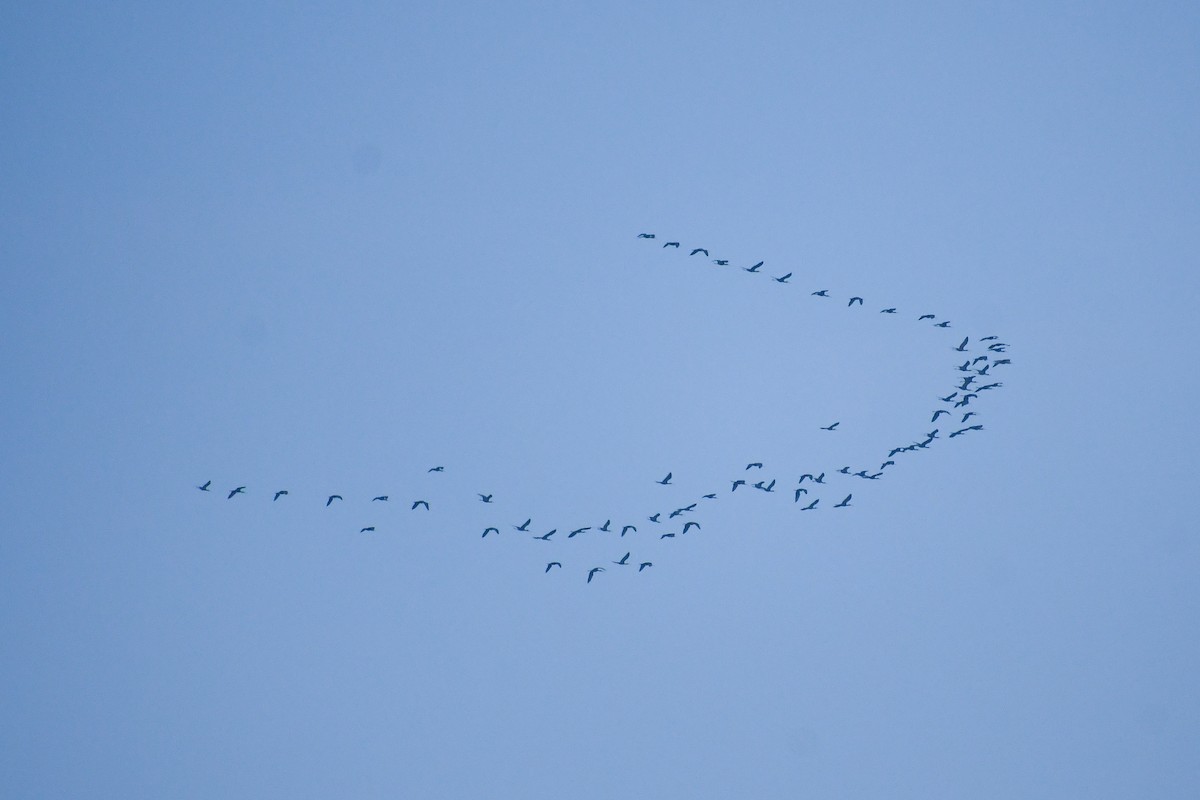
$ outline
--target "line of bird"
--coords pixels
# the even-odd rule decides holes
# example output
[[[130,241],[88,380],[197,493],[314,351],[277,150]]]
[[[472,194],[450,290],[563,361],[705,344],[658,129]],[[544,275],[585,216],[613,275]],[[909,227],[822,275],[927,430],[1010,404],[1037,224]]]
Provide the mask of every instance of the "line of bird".
[[[979,413],[966,408],[983,393],[1004,387],[1003,383],[991,379],[990,370],[1011,364],[1011,359],[996,356],[1006,353],[1009,345],[992,334],[978,339],[978,344],[986,346],[984,352],[954,367],[961,374],[949,394],[936,397],[944,406],[933,409],[930,424],[944,417],[953,418],[962,409],[959,427],[947,434],[947,440],[985,429],[981,423],[966,424]],[[831,471],[830,478],[880,480],[901,455],[927,450],[942,437],[938,427],[907,443],[891,447],[877,469],[855,469],[848,465]],[[789,494],[800,511],[818,511],[821,497],[810,497],[810,487],[827,486],[826,472],[802,474]],[[625,524],[614,527],[612,518],[600,525],[565,529],[565,539],[570,540],[589,532],[617,534],[622,540],[627,534],[639,532],[636,525]],[[743,486],[770,495],[776,493],[777,478],[762,479],[751,483],[748,477],[729,478],[731,495]],[[531,532],[532,516],[521,523],[510,525],[513,530],[529,535],[534,541],[549,542],[560,532],[557,527],[541,534]],[[719,492],[709,491],[695,501],[668,512],[668,520],[695,512],[700,502],[718,500]],[[697,520],[686,520],[681,531],[661,533],[657,541],[670,540],[702,528]],[[606,566],[591,566],[586,573],[586,583],[591,583],[599,573],[607,571]],[[835,509],[850,508],[854,492],[848,492],[842,500],[830,506]],[[411,500],[410,510],[431,510],[427,499]],[[765,262],[761,260],[740,270],[750,274],[760,274]],[[951,351],[968,354],[971,338],[967,336]],[[789,272],[780,276],[769,276],[779,285],[789,284],[795,273]],[[492,524],[483,530],[481,538],[500,535],[501,528]],[[325,496],[325,508],[345,500],[339,493]],[[663,478],[653,481],[662,486],[673,486],[674,472],[668,472]],[[764,469],[764,463],[756,461],[746,464],[740,473]],[[494,501],[494,494],[477,492],[476,496],[481,503],[491,505]],[[631,567],[632,550],[611,564]],[[227,492],[227,500],[247,492],[247,486],[237,486]],[[691,248],[689,255],[711,257],[707,247]],[[863,306],[865,302],[862,296],[851,296],[846,307]],[[838,432],[841,421],[818,427],[822,432]],[[547,562],[542,573],[563,568],[562,561]],[[651,523],[662,524],[662,511],[644,517]],[[389,503],[390,495],[374,495],[369,503]],[[273,492],[272,503],[290,495],[287,489]],[[831,298],[828,288],[810,292],[813,297]],[[652,561],[638,561],[637,574],[654,565]],[[933,328],[950,328],[950,320],[933,322]],[[917,321],[936,320],[934,313],[918,315]],[[717,266],[728,266],[730,259],[711,259]],[[879,313],[898,314],[897,307],[881,308]],[[196,487],[205,492],[211,491],[212,480]],[[375,533],[376,525],[361,527],[360,533]],[[443,473],[444,465],[428,468],[427,473]],[[639,233],[639,239],[656,239],[655,233]],[[664,243],[663,248],[681,248],[681,242]]]

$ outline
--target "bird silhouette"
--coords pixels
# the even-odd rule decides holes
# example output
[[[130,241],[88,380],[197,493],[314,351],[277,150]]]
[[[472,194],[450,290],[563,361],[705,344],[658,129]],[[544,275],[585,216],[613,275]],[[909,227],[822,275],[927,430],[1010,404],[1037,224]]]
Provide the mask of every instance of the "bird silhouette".
[[[639,564],[639,573],[646,568],[653,566],[653,562],[643,562]]]
[[[960,424],[964,423],[972,416],[976,416],[978,412],[971,411],[965,413],[960,421]]]
[[[647,518],[650,522],[660,523],[659,517],[661,512],[659,512]]]
[[[881,471],[888,466],[895,465],[894,461],[889,459],[882,463],[879,469]]]
[[[498,535],[500,531],[495,527],[488,527],[484,529],[481,538],[486,538],[489,532],[493,532]]]
[[[707,257],[710,255],[707,249],[703,248],[696,248],[691,251],[690,256],[693,256],[697,254],[702,253]]]
[[[941,414],[949,415],[949,411],[945,409],[939,409],[934,412],[933,416],[930,422],[934,422],[938,419]]]
[[[482,502],[487,503],[492,503],[493,494],[482,494],[476,493]]]
[[[373,526],[368,526],[370,527],[365,527],[360,529],[360,533],[367,532],[373,532],[377,529]]]
[[[840,508],[849,506],[852,494],[848,494],[842,502],[835,505],[834,508]]]
[[[602,571],[605,571],[605,568],[600,567],[596,567],[591,569],[588,574],[587,581],[590,584],[595,574]]]
[[[436,466],[427,470],[427,473],[438,472],[443,472],[445,468],[442,466]]]
[[[590,525],[573,530],[568,534],[568,538],[573,538],[578,535],[591,529]]]
[[[960,386],[958,387],[959,391],[966,391],[972,382],[974,382],[978,377],[974,375],[968,375],[963,378]]]
[[[610,531],[611,520],[607,520],[604,524],[596,529],[599,531],[606,532]]]
[[[689,521],[684,524],[682,532],[685,535],[689,529],[693,527],[700,531],[701,527],[700,524],[694,521]]]
[[[729,261],[726,259],[714,259],[713,262],[716,265],[725,266],[729,264]]]
[[[738,487],[746,484],[748,482],[740,479],[732,481],[732,487],[731,492],[735,492]]]
[[[706,494],[701,496],[704,499],[716,499],[717,495],[715,494]]]
[[[244,486],[240,486],[230,491],[226,499],[230,499],[237,494],[244,494],[246,487]]]
[[[926,319],[934,319],[936,318],[934,314],[924,314],[919,317],[917,321],[922,321]]]
[[[335,494],[329,496],[326,503],[327,508],[335,499],[339,500],[343,500],[342,496]]]
[[[752,468],[759,468],[759,469],[763,468],[763,462],[753,462],[746,465],[748,466],[744,469],[748,470]]]
[[[680,243],[678,242],[666,242],[662,247],[664,248],[671,247],[680,248]]]
[[[621,538],[625,536],[626,532],[632,531],[633,532],[637,532],[637,528],[632,525],[625,525],[622,529],[620,534]]]
[[[533,536],[532,538],[537,540],[546,541],[550,541],[550,539],[557,531],[557,529],[553,529],[541,536]]]
[[[897,313],[897,309],[893,307],[889,308],[881,309],[880,313],[894,314]]]
[[[562,567],[561,562],[554,561],[547,564],[545,569],[545,573],[549,572],[551,568],[556,566],[560,568]]]
[[[655,234],[651,233],[640,233],[637,238],[651,239],[655,238]]]
[[[939,400],[943,402],[951,402],[958,394],[957,390],[951,394],[945,397],[940,397]]]
[[[824,484],[825,482],[824,477],[825,479],[825,472],[821,472],[817,477],[812,480],[818,484]]]
[[[795,488],[794,497],[794,502],[798,502],[801,496],[808,494],[808,490],[802,487]]]
[[[427,511],[430,507],[428,502],[423,500],[413,501],[413,503],[410,510],[415,510],[419,506],[424,506]]]
[[[521,526],[514,525],[513,528],[518,531],[527,532],[532,520],[530,518],[520,525]]]
[[[982,341],[993,341],[998,339],[998,336],[992,335],[990,336],[983,337],[979,340]]]
[[[669,485],[671,481],[672,475],[671,471],[662,479],[655,482],[664,485]]]
[[[764,261],[760,261],[748,268],[742,268],[748,272],[758,272],[764,264]]]
[[[821,427],[822,430],[833,431],[840,425],[840,421],[837,421],[828,426]]]
[[[372,498],[372,502],[379,501],[383,501],[385,502],[389,500],[389,496],[384,495],[382,496],[377,496]]]
[[[863,298],[855,296],[856,297],[851,297],[849,301],[848,306],[849,307],[853,306],[856,301],[858,302],[860,306],[863,305]]]
[[[765,481],[760,481],[754,484],[754,488],[762,490],[766,492],[773,492],[773,488],[776,482],[773,478],[768,485]]]
[[[196,487],[200,490],[206,492],[210,491],[210,487],[212,482],[210,479],[203,484]]]
[[[782,276],[777,277],[773,277],[774,281],[781,284],[786,284],[791,277],[792,277],[793,273],[789,272]]]
[[[627,565],[628,560],[630,557],[631,553],[627,552],[620,560],[612,562],[612,563],[620,565]]]
[[[662,539],[671,538],[675,538],[677,534],[673,533],[667,533],[660,535],[660,540]]]
[[[819,502],[819,498],[813,500],[810,504],[806,506],[801,508],[801,510],[814,510],[817,506]]]
[[[969,337],[964,337],[964,338],[958,347],[954,348],[957,351],[961,352],[965,352],[969,339]]]
[[[824,297],[828,297],[828,290],[822,289],[823,290],[816,291],[811,293],[812,296]]]
[[[942,321],[934,325],[935,327],[944,328],[949,328],[951,324],[950,321]]]

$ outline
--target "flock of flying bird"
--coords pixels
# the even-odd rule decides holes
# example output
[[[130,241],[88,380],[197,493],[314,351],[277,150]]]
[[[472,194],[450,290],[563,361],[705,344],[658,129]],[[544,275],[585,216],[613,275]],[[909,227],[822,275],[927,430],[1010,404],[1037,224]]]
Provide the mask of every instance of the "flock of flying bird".
[[[960,374],[949,394],[938,398],[941,405],[933,410],[929,424],[937,423],[944,416],[951,425],[959,417],[956,428],[942,437],[940,428],[936,427],[910,442],[890,448],[877,469],[856,469],[846,465],[832,472],[834,477],[880,480],[888,468],[895,466],[897,457],[927,449],[940,439],[951,439],[985,429],[981,423],[966,424],[979,414],[970,404],[980,399],[983,393],[1003,387],[990,371],[1012,363],[1005,355],[1009,345],[990,335],[975,340],[979,352],[969,348],[973,340],[968,335],[952,350],[965,360],[953,368]],[[826,472],[802,474],[790,493],[800,511],[818,510],[822,497],[812,494],[827,486]],[[743,487],[769,494],[776,493],[777,479],[751,481],[765,466],[760,462],[750,462],[740,471],[743,476],[730,479],[730,494]],[[633,523],[615,526],[610,518],[601,525],[577,527],[560,536],[569,541],[588,532],[614,534],[621,538],[639,531]],[[708,492],[695,501],[668,512],[666,522],[694,513],[700,504],[717,500],[719,492]],[[530,529],[534,519],[528,517],[523,523],[510,525],[513,530],[530,536],[534,541],[549,542],[560,532],[556,527],[538,535]],[[739,268],[746,273],[766,275],[778,284],[787,285],[794,276],[792,272],[777,276],[761,272],[765,262]],[[701,528],[699,521],[683,520],[682,530],[660,533],[658,540],[674,539]],[[934,314],[924,313],[915,317],[918,322],[932,321],[931,327],[951,328],[950,320],[938,320]],[[609,567],[588,565],[585,582],[589,583]],[[430,503],[423,498],[410,501],[410,511],[430,511]],[[631,550],[610,564],[632,568]],[[839,509],[850,507],[853,492],[847,492],[844,499],[828,507]],[[229,489],[226,496],[229,500],[248,491],[246,485]],[[324,507],[345,501],[340,494],[331,494],[325,497]],[[563,567],[563,562],[553,560],[545,563],[544,574]],[[481,538],[500,534],[500,527],[490,526],[482,530]],[[865,306],[864,297],[851,296],[846,307]],[[711,257],[706,247],[690,249],[690,256]],[[645,517],[651,524],[664,524],[660,511]],[[478,500],[485,504],[493,504],[494,494],[477,493]],[[636,563],[638,574],[655,565],[647,559]],[[273,491],[272,503],[290,495],[287,489]],[[372,504],[390,502],[390,495],[376,495],[369,500]],[[654,482],[666,487],[672,485],[673,472]],[[810,296],[831,299],[828,289],[817,289]],[[828,432],[837,432],[841,421],[836,421],[819,429]],[[205,493],[213,490],[210,480],[196,487]],[[710,259],[716,266],[729,266],[730,259]],[[877,313],[900,314],[896,307],[884,307]],[[681,248],[681,242],[672,241],[662,244],[663,248]],[[426,473],[443,473],[445,466],[433,466]],[[637,238],[651,240],[657,237],[652,233],[640,233]],[[375,525],[361,527],[360,533],[376,532]]]

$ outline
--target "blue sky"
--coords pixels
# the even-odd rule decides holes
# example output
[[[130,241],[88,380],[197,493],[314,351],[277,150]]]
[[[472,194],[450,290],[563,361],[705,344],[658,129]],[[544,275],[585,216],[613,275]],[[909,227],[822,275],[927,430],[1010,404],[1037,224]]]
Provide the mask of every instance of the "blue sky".
[[[1194,489],[1197,206],[1200,13],[1187,4],[830,5],[574,4],[137,5],[9,7],[0,18],[0,265],[1,634],[0,781],[16,797],[1193,797],[1197,785],[1200,552],[1188,499]],[[984,429],[905,457],[872,483],[832,474],[919,438],[958,378],[955,344],[995,334],[1010,344],[1002,388],[977,401]],[[681,505],[717,491],[694,515],[703,530],[664,540],[646,516]],[[801,472],[831,473],[819,511],[805,515],[789,497]],[[728,487],[751,460],[780,483],[775,495]],[[610,519],[639,526],[628,538],[566,531]],[[667,239],[707,249],[729,267],[659,247]],[[527,518],[558,539],[544,544],[511,529]],[[655,565],[641,573],[611,563],[626,552]],[[736,269],[760,261],[787,286]]]

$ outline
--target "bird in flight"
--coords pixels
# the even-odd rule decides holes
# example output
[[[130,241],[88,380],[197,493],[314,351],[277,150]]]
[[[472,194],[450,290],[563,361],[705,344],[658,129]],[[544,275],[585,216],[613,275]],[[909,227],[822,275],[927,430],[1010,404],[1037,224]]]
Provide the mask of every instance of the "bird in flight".
[[[960,430],[952,432],[950,435],[950,438],[954,438],[956,436],[964,434],[969,431],[974,430],[982,430],[984,429],[982,424],[976,424]]]
[[[683,527],[682,533],[686,534],[691,527],[695,527],[698,531],[701,527],[698,522],[692,521],[687,521]]]
[[[773,488],[776,482],[773,478],[768,485],[765,481],[759,481],[754,484],[754,488],[760,489],[766,492],[773,492]]]
[[[780,277],[773,277],[773,280],[781,284],[786,284],[791,277],[794,274],[790,272]]]
[[[372,502],[379,501],[383,501],[385,502],[389,500],[389,496],[384,495],[382,496],[377,496],[372,498]]]
[[[245,493],[246,486],[240,486],[230,491],[226,499],[232,499],[233,495]]]
[[[660,541],[661,539],[670,538],[675,538],[677,534],[673,533],[668,533],[660,535]]]
[[[620,560],[612,562],[612,563],[620,565],[627,565],[629,559],[631,554],[630,552],[627,552]]]
[[[437,466],[427,470],[427,473],[438,472],[444,472],[444,466]]]
[[[548,573],[552,567],[558,566],[557,567],[561,568],[562,566],[561,562],[553,561],[555,562],[549,562],[546,567],[545,572]]]
[[[745,271],[754,273],[759,271],[765,262],[761,261],[747,268],[743,268]]]
[[[492,503],[493,494],[482,494],[476,493],[482,502],[487,503]]]
[[[819,498],[813,500],[810,504],[806,506],[801,508],[801,510],[814,510],[817,506],[819,502]]]
[[[880,313],[895,314],[897,311],[897,309],[893,307],[889,308],[881,309]]]
[[[672,477],[672,473],[670,472],[662,479],[655,482],[664,485],[669,485]]]
[[[653,515],[647,518],[650,522],[660,523],[659,517],[661,512],[658,512]]]
[[[360,529],[360,533],[367,532],[373,532],[377,529],[373,526],[368,526],[370,527],[365,527]]]
[[[691,251],[690,256],[693,256],[699,253],[703,253],[707,257],[710,255],[707,249],[703,248],[696,248]]]
[[[486,538],[489,532],[493,532],[498,535],[500,531],[495,527],[488,527],[484,529],[481,539],[482,538]]]
[[[840,508],[849,506],[852,495],[853,494],[849,494],[842,502],[835,505],[834,508]]]
[[[808,490],[802,487],[795,488],[794,497],[795,497],[794,502],[798,502],[802,494],[807,494]]]
[[[625,525],[621,531],[621,537],[624,537],[625,533],[630,531],[637,532],[637,528],[632,525]]]
[[[969,337],[964,337],[964,338],[958,347],[954,348],[957,352],[965,352],[967,343],[969,342]]]
[[[681,247],[679,242],[668,242],[663,245],[663,248],[669,247],[673,247],[677,248]]]
[[[326,503],[327,508],[335,499],[340,500],[344,499],[339,495],[335,494],[329,496]]]
[[[822,430],[831,431],[835,430],[840,424],[840,421],[838,421],[828,426],[822,426],[821,428]]]
[[[273,502],[278,500],[280,496],[285,496],[289,494],[287,490],[280,490],[275,493],[273,498]]]
[[[568,535],[568,538],[573,538],[579,534],[586,531],[592,528],[589,526],[584,527],[572,530]]]
[[[552,537],[557,531],[557,529],[553,529],[541,536],[533,536],[532,538],[539,540],[546,541],[550,541],[550,537]],[[519,527],[518,530],[522,530]]]
[[[828,297],[828,290],[822,289],[823,290],[816,291],[812,293],[811,292],[812,296]]]
[[[202,491],[210,491],[209,488],[212,482],[210,479],[203,484],[196,487]]]
[[[726,259],[714,259],[713,262],[716,265],[725,266],[729,264],[729,261]]]
[[[744,469],[748,470],[752,468],[759,468],[759,469],[763,468],[763,462],[753,462],[746,465],[748,466]]]
[[[655,234],[651,233],[640,233],[637,238],[651,239],[655,238]]]
[[[596,567],[591,569],[588,574],[587,581],[590,584],[595,574],[601,571],[605,571],[605,568],[600,567]]]
[[[972,416],[977,415],[977,412],[971,411],[965,413],[960,421],[960,425],[964,423]]]
[[[598,531],[605,532],[609,532],[610,530],[611,520],[607,520],[604,524],[597,529]]]
[[[639,573],[646,568],[653,566],[652,562],[643,562],[639,564]]]
[[[423,500],[418,500],[413,502],[410,510],[415,510],[419,506],[424,506],[427,511],[430,507],[428,502]]]
[[[514,525],[513,528],[518,531],[527,532],[532,520],[529,517],[522,525],[518,526]]]
[[[715,494],[706,494],[701,496],[704,499],[714,499],[718,496]]]
[[[951,324],[950,321],[942,321],[934,325],[935,327],[944,328],[949,328]]]
[[[731,492],[735,492],[738,487],[746,484],[748,482],[740,479],[732,481],[732,487]]]
[[[860,306],[863,305],[863,298],[855,296],[851,298],[848,304],[848,308],[849,307],[853,306],[856,300]]]
[[[930,422],[935,422],[939,417],[939,416],[944,414],[949,415],[950,411],[943,409],[938,409],[934,414]]]
[[[935,314],[924,314],[919,317],[917,321],[922,321],[926,319],[935,319]]]

